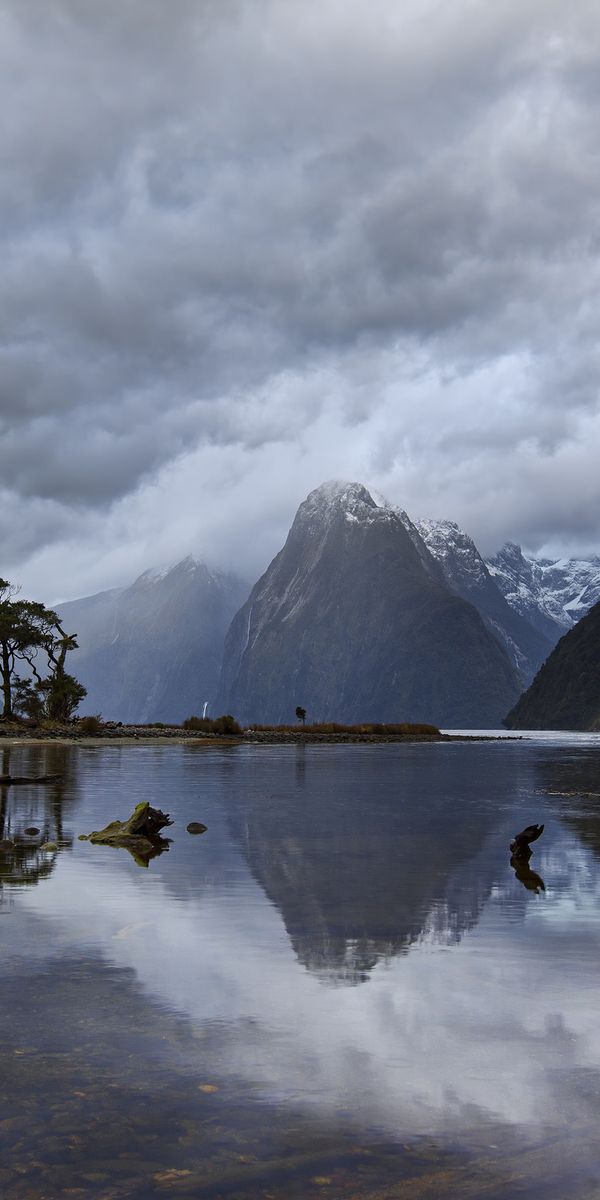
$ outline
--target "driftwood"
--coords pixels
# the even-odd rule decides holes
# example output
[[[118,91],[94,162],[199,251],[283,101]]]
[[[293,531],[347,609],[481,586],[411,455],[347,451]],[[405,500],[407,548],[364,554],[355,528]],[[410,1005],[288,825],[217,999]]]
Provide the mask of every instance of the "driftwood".
[[[530,844],[538,839],[541,835],[544,829],[544,825],[533,824],[528,826],[517,835],[510,844],[510,848],[513,859],[527,861],[531,856],[532,852],[530,848]]]
[[[160,836],[160,831],[173,823],[169,815],[151,807],[148,802],[140,802],[126,821],[115,820],[99,831],[93,831],[88,835],[80,835],[80,840],[87,840],[92,843],[124,848],[128,850],[139,865],[148,866],[150,859],[168,849],[170,841]]]
[[[59,780],[63,777],[58,774],[50,774],[34,777],[22,776],[0,775],[0,786],[30,784],[44,784],[54,782]]]

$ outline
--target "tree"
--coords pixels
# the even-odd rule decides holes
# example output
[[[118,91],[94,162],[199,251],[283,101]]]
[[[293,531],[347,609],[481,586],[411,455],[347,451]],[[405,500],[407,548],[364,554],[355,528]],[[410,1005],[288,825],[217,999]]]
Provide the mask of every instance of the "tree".
[[[306,710],[300,706],[297,706],[295,712],[296,718],[304,724],[306,719]]]
[[[63,722],[69,720],[87,693],[87,689],[80,684],[75,677],[63,670],[60,674],[55,672],[46,678],[26,679],[16,677],[13,683],[13,712],[38,720],[45,718]]]
[[[77,647],[76,637],[65,633],[57,613],[40,603],[18,599],[18,589],[7,581],[0,579],[0,671],[3,695],[3,719],[10,719],[15,710],[37,718],[45,716],[58,720],[68,720],[86,694],[86,689],[65,670],[66,654]],[[22,678],[16,673],[21,663],[30,669],[32,678]],[[46,675],[39,670],[38,663],[44,664]]]

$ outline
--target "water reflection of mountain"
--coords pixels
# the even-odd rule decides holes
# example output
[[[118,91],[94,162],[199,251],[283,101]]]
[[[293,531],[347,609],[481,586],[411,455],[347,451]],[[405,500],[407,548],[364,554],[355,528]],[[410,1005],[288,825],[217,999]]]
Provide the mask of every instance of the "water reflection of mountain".
[[[550,757],[539,764],[538,769],[542,788],[552,800],[554,809],[559,819],[576,832],[582,842],[600,859],[600,755],[597,749],[580,749],[576,753]]]
[[[57,776],[50,783],[42,784],[0,785],[0,909],[5,901],[5,888],[35,884],[50,875],[53,869],[57,851],[42,850],[43,846],[50,842],[61,849],[71,844],[74,836],[64,828],[66,796],[71,794],[74,781],[75,757],[68,746],[46,744],[35,747],[3,747],[0,758],[0,775]]]
[[[297,771],[306,773],[295,796],[251,794],[230,820],[231,831],[243,850],[253,874],[281,913],[298,959],[314,973],[348,983],[363,982],[377,962],[404,952],[418,940],[452,943],[476,923],[495,880],[480,859],[483,845],[500,820],[500,811],[514,787],[514,766],[504,758],[494,779],[479,777],[476,757],[456,756],[449,760],[441,747],[439,756],[414,755],[403,762],[371,759],[368,775],[331,774],[327,793],[312,788],[310,764],[298,751]]]

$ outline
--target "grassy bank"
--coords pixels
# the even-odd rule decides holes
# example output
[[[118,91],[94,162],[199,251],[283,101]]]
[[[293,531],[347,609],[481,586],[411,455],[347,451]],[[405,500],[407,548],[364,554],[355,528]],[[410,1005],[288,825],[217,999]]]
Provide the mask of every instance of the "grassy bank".
[[[133,725],[99,720],[95,718],[84,718],[65,724],[47,721],[39,723],[24,720],[0,721],[0,742],[12,740],[48,741],[57,740],[61,741],[176,742],[200,742],[209,745],[259,744],[317,744],[410,742],[469,741],[489,740],[485,735],[462,736],[443,734],[436,726],[419,723],[365,723],[354,725],[327,723],[301,725],[257,725],[244,729],[236,726],[240,732],[219,728],[218,721],[212,722],[189,719],[181,725],[157,723],[146,725]]]

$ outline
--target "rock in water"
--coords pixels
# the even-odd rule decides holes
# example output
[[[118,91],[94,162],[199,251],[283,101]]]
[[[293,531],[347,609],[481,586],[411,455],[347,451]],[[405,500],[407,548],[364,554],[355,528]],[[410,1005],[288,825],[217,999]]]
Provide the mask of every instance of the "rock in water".
[[[207,830],[207,826],[200,822],[190,822],[187,826],[187,832],[195,835],[203,833]]]

